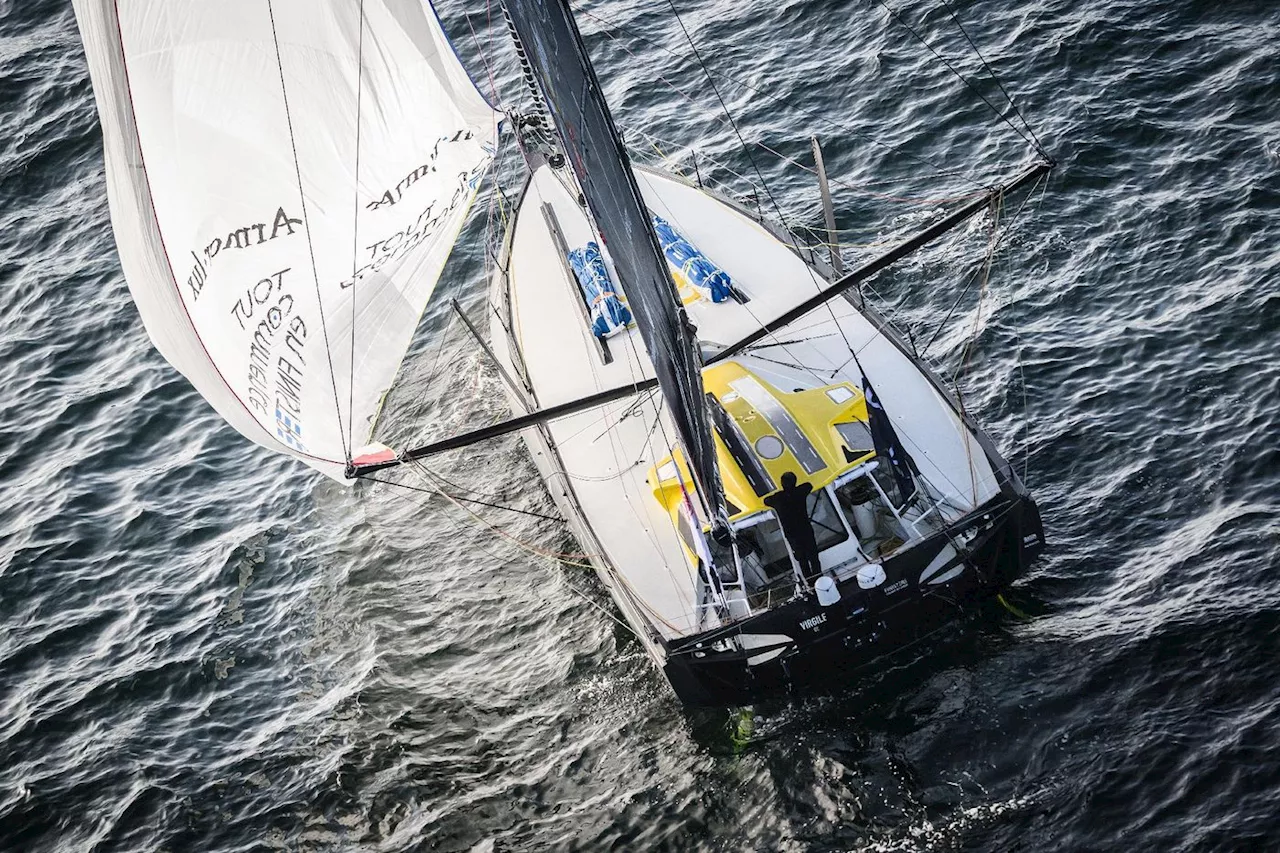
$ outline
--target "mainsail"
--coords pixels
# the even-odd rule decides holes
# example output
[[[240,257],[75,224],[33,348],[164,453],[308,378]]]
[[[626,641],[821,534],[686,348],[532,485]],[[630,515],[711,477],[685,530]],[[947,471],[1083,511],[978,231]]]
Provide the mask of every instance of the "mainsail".
[[[622,144],[567,3],[562,0],[505,0],[505,7],[538,82],[601,239],[605,243],[652,362],[658,382],[703,501],[713,516],[723,516],[723,497],[701,379],[701,360],[694,333],[688,322]]]
[[[499,118],[461,67],[431,7],[420,0],[319,3],[302,0],[74,0],[103,129],[109,201],[121,261],[135,302],[155,346],[237,430],[263,446],[295,456],[337,480],[365,443],[493,154]]]

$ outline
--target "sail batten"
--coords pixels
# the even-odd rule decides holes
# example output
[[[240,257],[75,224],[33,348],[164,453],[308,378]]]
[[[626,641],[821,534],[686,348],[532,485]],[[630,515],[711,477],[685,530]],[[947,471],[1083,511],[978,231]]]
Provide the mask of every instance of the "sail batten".
[[[348,459],[368,438],[380,401],[393,380],[493,153],[499,117],[474,87],[429,6],[417,0],[371,0],[348,4],[316,4],[303,0],[74,0],[103,128],[109,200],[122,266],[147,331],[160,351],[238,431],[267,448],[292,455],[340,481]]]

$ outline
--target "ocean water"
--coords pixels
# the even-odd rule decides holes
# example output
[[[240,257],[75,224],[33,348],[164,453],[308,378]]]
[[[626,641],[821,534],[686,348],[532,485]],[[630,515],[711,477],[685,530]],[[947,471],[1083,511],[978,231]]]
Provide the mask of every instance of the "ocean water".
[[[1013,605],[927,655],[819,698],[759,710],[750,744],[734,743],[731,717],[682,711],[588,573],[542,555],[577,550],[562,524],[375,485],[345,490],[242,441],[150,347],[120,273],[105,201],[100,132],[73,14],[66,0],[0,1],[0,850],[24,851],[1013,850],[1264,850],[1280,845],[1280,577],[1280,364],[1280,13],[1270,3],[1103,0],[947,0],[1059,163],[1047,185],[1007,202],[990,279],[964,288],[982,268],[990,216],[876,280],[869,291],[949,373],[1007,454],[1025,468],[1044,515],[1051,547],[1009,596]],[[812,179],[759,145],[807,163],[809,134],[821,136],[850,260],[1024,159],[1029,146],[877,2],[686,0],[676,5],[748,147],[739,144],[668,6],[631,0],[575,3],[614,109],[631,142],[661,157],[697,147],[702,177],[744,188],[736,174],[768,182],[765,212],[811,228],[821,221]],[[502,415],[498,382],[438,298],[429,312],[388,416],[392,440],[435,434]],[[503,439],[432,463],[457,486],[535,513],[554,512],[517,440]],[[444,22],[474,70],[486,54],[502,101],[521,93],[496,6],[443,4]],[[889,3],[994,104],[1005,105],[942,3]],[[485,214],[479,211],[439,290],[483,311]],[[508,188],[520,177],[510,158],[499,171]]]

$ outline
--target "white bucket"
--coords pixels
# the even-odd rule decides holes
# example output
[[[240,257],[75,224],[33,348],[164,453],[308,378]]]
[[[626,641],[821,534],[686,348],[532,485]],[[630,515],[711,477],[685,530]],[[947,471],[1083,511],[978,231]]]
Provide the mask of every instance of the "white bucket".
[[[815,581],[814,588],[819,604],[824,607],[830,606],[839,602],[841,597],[835,580],[829,576],[823,575]]]
[[[863,589],[871,589],[880,586],[887,577],[881,565],[877,563],[869,563],[859,568],[857,572],[857,578],[859,587]]]

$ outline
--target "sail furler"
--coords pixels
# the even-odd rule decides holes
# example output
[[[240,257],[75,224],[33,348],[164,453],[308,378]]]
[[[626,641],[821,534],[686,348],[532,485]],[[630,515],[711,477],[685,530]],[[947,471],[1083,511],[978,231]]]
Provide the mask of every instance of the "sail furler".
[[[109,200],[122,266],[144,324],[158,349],[238,431],[265,447],[294,456],[339,481],[347,463],[368,440],[380,400],[393,380],[494,152],[499,119],[460,65],[432,9],[420,0],[372,0],[320,4],[303,0],[74,0],[103,128]]]

